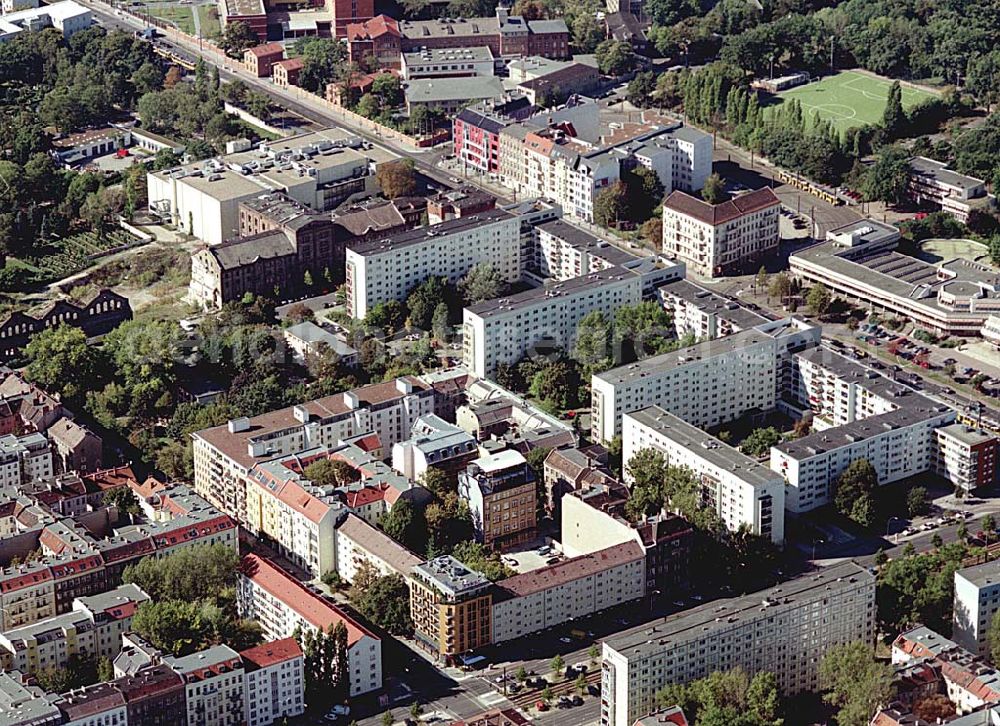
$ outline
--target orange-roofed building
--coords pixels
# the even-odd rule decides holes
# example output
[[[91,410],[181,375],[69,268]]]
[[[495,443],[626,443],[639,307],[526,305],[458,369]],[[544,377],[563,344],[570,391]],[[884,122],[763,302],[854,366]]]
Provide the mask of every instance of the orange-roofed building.
[[[401,62],[401,34],[396,20],[383,14],[361,23],[350,23],[346,27],[349,60],[353,63],[361,63],[364,58],[374,57],[378,68],[394,69],[399,70]]]
[[[300,73],[305,64],[300,58],[293,58],[276,62],[272,69],[272,78],[275,84],[286,89],[292,86],[297,86]]]
[[[284,58],[284,47],[279,43],[266,43],[249,49],[244,52],[244,64],[249,72],[260,78],[271,77],[273,65]]]
[[[302,650],[294,638],[289,637],[257,646],[240,652],[244,667],[245,695],[245,722],[247,726],[264,726],[301,715],[305,708],[304,685],[304,658]]]
[[[313,592],[270,560],[251,554],[243,558],[238,586],[238,604],[240,613],[243,617],[255,619],[261,624],[266,639],[290,638],[297,629],[328,632],[342,622],[347,631],[351,697],[382,689],[382,669],[381,642],[378,637],[333,604]]]

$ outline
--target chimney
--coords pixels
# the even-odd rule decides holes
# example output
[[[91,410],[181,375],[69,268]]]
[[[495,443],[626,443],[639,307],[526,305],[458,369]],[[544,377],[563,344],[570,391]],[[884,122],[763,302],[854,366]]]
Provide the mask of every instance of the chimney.
[[[497,18],[501,27],[506,24],[509,16],[508,8],[502,5],[498,5],[496,12]]]

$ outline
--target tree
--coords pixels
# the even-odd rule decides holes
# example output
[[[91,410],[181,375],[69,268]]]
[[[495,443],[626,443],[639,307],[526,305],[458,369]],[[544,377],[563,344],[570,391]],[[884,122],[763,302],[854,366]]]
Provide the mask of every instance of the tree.
[[[73,401],[84,395],[87,389],[93,386],[97,365],[97,353],[88,347],[85,333],[79,328],[63,324],[55,327],[46,328],[33,336],[25,348],[23,354],[28,363],[24,373],[26,379],[53,393],[59,393],[66,401]]]
[[[661,247],[663,238],[663,224],[661,216],[654,216],[643,223],[640,232],[641,236],[650,243],[653,248],[657,249]]]
[[[590,662],[592,665],[596,664],[598,659],[600,656],[600,651],[599,647],[594,643],[588,650],[588,655]]]
[[[768,273],[766,267],[762,265],[758,271],[754,279],[754,286],[755,292],[758,290],[767,290]]]
[[[541,693],[540,696],[543,701],[547,703],[551,702],[553,695],[552,687],[548,684],[546,684]]]
[[[900,83],[897,79],[890,87],[885,108],[883,113],[882,126],[890,139],[898,138],[902,132],[906,117],[902,104],[902,96]]]
[[[607,40],[596,46],[595,53],[599,71],[604,75],[619,76],[628,71],[634,63],[634,55],[631,44],[623,41]]]
[[[471,569],[477,571],[491,581],[499,581],[515,573],[502,563],[498,553],[486,549],[481,543],[468,540],[459,543],[452,551],[453,556]]]
[[[704,185],[701,191],[702,198],[707,202],[711,204],[717,204],[725,200],[726,196],[724,180],[716,173],[713,173],[707,177]]]
[[[821,283],[817,283],[810,288],[806,298],[806,303],[812,312],[817,315],[822,316],[829,308],[832,300],[829,289]]]
[[[773,276],[768,291],[769,298],[773,297],[778,299],[779,303],[784,303],[787,298],[791,295],[792,284],[790,279],[785,272],[780,272]]]
[[[163,558],[144,558],[124,569],[122,576],[123,582],[136,584],[146,592],[153,601],[174,599],[191,602],[207,597],[216,598],[226,597],[225,593],[235,587],[238,564],[238,556],[232,549],[221,544],[209,545],[194,545],[178,550]]]
[[[220,45],[231,58],[242,58],[243,52],[259,43],[258,37],[248,24],[242,21],[234,21],[226,24],[221,40]]]
[[[824,701],[838,708],[837,723],[841,726],[866,726],[876,709],[886,704],[891,694],[892,672],[889,666],[875,660],[872,650],[867,644],[859,642],[831,646],[820,664],[820,683],[825,692]]]
[[[409,587],[399,574],[381,576],[367,582],[356,578],[351,591],[351,600],[360,613],[369,620],[393,635],[400,636],[407,635],[412,632],[413,625],[411,620],[409,606]]]
[[[395,720],[390,710],[382,714],[381,720],[382,726],[393,726]]]
[[[892,204],[898,204],[905,198],[909,179],[909,153],[903,148],[896,146],[885,146],[876,155],[874,163],[868,166],[862,178],[861,190],[866,200],[871,201],[880,201]]]
[[[306,699],[311,704],[315,704],[324,710],[335,703],[345,701],[350,694],[350,676],[348,658],[348,634],[344,621],[338,621],[335,625],[331,624],[327,630],[307,630],[297,629],[295,635],[303,651]]]
[[[987,544],[991,541],[996,530],[996,524],[994,516],[991,514],[987,514],[981,521],[982,530]]]
[[[299,85],[312,92],[321,94],[325,92],[327,84],[333,82],[342,76],[345,69],[347,57],[345,44],[335,39],[329,38],[304,38],[296,41],[295,46],[303,63],[299,76]]]
[[[579,53],[588,54],[594,52],[598,46],[604,39],[605,34],[604,30],[591,13],[580,13],[569,22],[572,41]]]
[[[487,300],[495,299],[500,296],[504,285],[504,281],[498,272],[489,263],[481,263],[472,268],[459,284],[460,289],[466,304],[470,305]]]
[[[912,517],[926,514],[929,508],[926,488],[921,486],[914,486],[908,491],[906,500],[908,513]]]
[[[743,441],[739,449],[745,454],[755,457],[761,457],[768,453],[772,447],[778,445],[782,440],[781,433],[773,427],[754,429]]]
[[[577,325],[576,338],[572,352],[573,358],[588,372],[592,374],[606,370],[613,365],[611,346],[611,327],[601,310],[595,310],[584,316]]]
[[[955,707],[945,694],[934,694],[918,700],[914,702],[911,711],[916,718],[930,724],[945,723],[956,715]]]
[[[361,473],[345,461],[329,459],[320,459],[307,465],[303,470],[303,475],[310,481],[320,486],[345,486],[361,479]]]
[[[527,679],[528,675],[527,671],[523,665],[520,665],[514,675],[516,681],[520,684],[524,682]]]
[[[431,329],[434,336],[439,342],[446,342],[450,332],[449,317],[449,310],[446,302],[440,302],[435,306],[431,321]]]
[[[141,512],[141,508],[138,500],[131,488],[127,486],[121,486],[106,492],[103,498],[103,505],[109,507],[113,506],[118,508],[119,513],[126,514],[137,514]]]
[[[560,654],[556,654],[551,662],[551,668],[554,673],[559,677],[562,673],[562,672],[565,667],[565,662],[563,658]]]
[[[413,194],[416,188],[416,182],[413,161],[408,159],[382,163],[376,170],[376,180],[383,194],[389,199],[395,199]]]
[[[586,693],[588,684],[586,676],[584,673],[580,673],[577,678],[574,685],[576,691],[582,696]]]
[[[627,186],[622,181],[617,181],[598,192],[595,198],[593,212],[595,223],[605,227],[614,227],[626,216],[629,206],[629,192]]]
[[[379,519],[379,524],[388,535],[413,551],[422,552],[426,546],[426,522],[422,512],[418,512],[407,499],[399,499],[388,512],[383,513]]]
[[[837,511],[865,527],[871,527],[875,518],[873,495],[878,486],[878,474],[867,459],[856,459],[840,474],[835,483],[834,503]]]
[[[417,720],[422,713],[423,712],[423,708],[418,702],[414,701],[411,705],[409,711],[410,715],[413,720]]]
[[[174,367],[178,359],[183,332],[175,322],[163,320],[130,320],[121,324],[105,336],[102,347],[109,355],[118,377],[128,387],[134,389],[154,379],[166,381],[172,380]]]

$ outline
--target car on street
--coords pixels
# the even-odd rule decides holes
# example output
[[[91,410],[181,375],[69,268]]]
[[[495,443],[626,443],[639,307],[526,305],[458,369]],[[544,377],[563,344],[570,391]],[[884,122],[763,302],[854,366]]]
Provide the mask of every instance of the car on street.
[[[570,644],[574,641],[570,638],[565,636],[559,638],[559,642],[566,644]]]
[[[582,697],[578,695],[574,695],[571,700],[573,706],[583,706],[584,702]]]

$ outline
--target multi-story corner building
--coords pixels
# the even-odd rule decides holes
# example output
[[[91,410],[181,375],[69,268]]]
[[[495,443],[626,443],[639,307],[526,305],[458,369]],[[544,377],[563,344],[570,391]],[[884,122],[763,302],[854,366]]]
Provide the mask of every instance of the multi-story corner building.
[[[408,579],[414,566],[424,563],[424,559],[407,549],[360,517],[349,513],[337,527],[337,572],[344,582],[353,582],[360,567],[364,564],[374,567],[382,576],[399,575]]]
[[[379,690],[382,686],[382,656],[380,639],[333,604],[312,592],[269,560],[252,554],[244,557],[237,585],[237,598],[239,611],[243,617],[257,620],[261,625],[266,639],[275,640],[292,637],[296,629],[326,632],[341,623],[346,627],[348,636],[348,668],[350,675],[350,697]]]
[[[831,646],[858,641],[874,646],[875,632],[875,576],[850,561],[822,569],[767,590],[740,597],[716,601],[657,620],[607,638],[603,644],[601,726],[629,726],[656,709],[655,693],[665,685],[693,681],[715,672],[741,668],[749,674],[765,671],[775,674],[780,691],[787,695],[818,690],[819,662]]]
[[[993,486],[997,477],[998,439],[995,435],[960,423],[937,428],[936,456],[934,468],[941,475],[966,491]]]
[[[995,271],[988,265],[964,259],[954,259],[935,265],[896,251],[900,237],[898,228],[869,219],[864,219],[828,232],[826,242],[800,250],[789,257],[791,273],[806,283],[822,283],[834,293],[871,311],[876,310],[905,318],[938,335],[979,336],[990,316],[1000,313],[1000,288]]]
[[[24,675],[13,671],[9,672],[0,672],[0,720],[11,726],[61,726],[63,719],[61,712],[46,696],[45,692],[37,686],[31,685]]]
[[[381,14],[364,22],[347,24],[346,37],[349,62],[360,64],[365,58],[373,58],[377,68],[399,70],[401,55],[401,35],[397,20]]]
[[[776,252],[780,242],[779,229],[779,215],[780,201],[769,186],[737,196],[718,204],[710,204],[679,190],[673,192],[663,201],[663,231],[662,250],[665,255],[685,262],[690,270],[705,277],[714,277],[756,270],[765,259]]]
[[[520,222],[516,216],[500,209],[492,209],[467,217],[452,219],[433,226],[416,229],[349,245],[346,255],[346,276],[348,313],[357,318],[364,318],[374,306],[392,300],[404,300],[413,288],[432,276],[443,277],[455,284],[474,267],[481,264],[490,265],[504,281],[513,282],[519,278],[522,266],[520,258]]]
[[[627,464],[639,450],[650,448],[663,453],[669,465],[690,469],[701,484],[703,499],[717,514],[731,532],[746,526],[755,534],[766,537],[779,546],[784,540],[784,482],[781,476],[730,446],[658,406],[652,406],[623,416],[622,460]]]
[[[20,485],[34,480],[53,477],[54,471],[53,446],[42,433],[31,433],[20,436],[10,434],[0,437],[0,487],[18,489]]]
[[[724,296],[687,280],[679,280],[665,284],[657,289],[658,298],[672,317],[676,335],[679,339],[692,334],[697,340],[710,340],[723,337],[764,324],[769,320],[765,317],[749,309],[736,299]]]
[[[580,320],[592,312],[601,312],[606,320],[612,320],[616,309],[637,304],[642,300],[642,277],[624,268],[609,268],[544,287],[532,289],[515,295],[474,304],[463,311],[463,356],[465,365],[474,375],[489,378],[499,364],[514,364],[535,348],[572,350]]]
[[[537,483],[532,469],[521,454],[515,450],[506,450],[495,454],[487,455],[474,460],[458,475],[458,494],[469,506],[477,539],[489,548],[504,549],[535,537],[537,506]]]
[[[284,719],[300,716],[305,711],[304,655],[296,640],[290,637],[260,645],[240,652],[244,667],[245,726],[266,726]]]
[[[638,543],[630,541],[502,580],[494,597],[492,618],[493,628],[492,640],[496,643],[511,640],[558,625],[576,620],[619,605],[642,598],[646,593],[645,551]]]
[[[961,222],[966,223],[971,213],[978,211],[988,212],[995,203],[995,197],[987,192],[985,181],[960,173],[948,168],[948,164],[924,157],[918,156],[912,158],[909,163],[909,176],[907,190],[909,197],[918,204],[929,204],[953,216]]]
[[[51,693],[49,697],[62,715],[62,723],[66,726],[110,726],[127,723],[127,705],[122,694],[112,683],[102,682],[57,695]]]
[[[411,439],[395,444],[392,448],[392,464],[394,469],[411,480],[418,481],[431,468],[440,470],[450,475],[454,475],[465,468],[467,464],[478,456],[478,447],[474,438],[467,432],[433,414],[418,419],[414,424]]]
[[[7,631],[57,615],[54,578],[51,568],[44,562],[34,562],[15,567],[5,568],[2,573],[2,586],[0,586],[0,629]]]
[[[776,405],[780,364],[778,338],[785,333],[768,325],[736,333],[723,339],[704,342],[676,351],[648,358],[592,376],[592,433],[595,441],[609,441],[620,433],[623,414],[657,404],[694,426],[705,428],[731,421],[753,411],[767,411]],[[819,328],[811,328],[815,338],[818,342]],[[809,329],[801,333],[807,337]]]
[[[187,711],[187,723],[202,726],[242,726],[244,717],[245,689],[244,685],[245,669],[239,653],[225,645],[219,645],[182,657],[163,656],[163,662],[184,680]]]
[[[146,667],[131,675],[125,675],[115,679],[115,684],[125,699],[128,723],[152,726],[187,726],[186,689],[184,680],[165,663]]]
[[[234,420],[225,425],[199,431],[192,435],[195,473],[194,484],[197,491],[216,507],[241,521],[246,521],[246,481],[250,470],[258,463],[316,448],[337,446],[343,440],[368,432],[376,433],[383,446],[388,447],[407,438],[417,418],[434,412],[435,396],[431,388],[415,377],[405,377],[392,381],[371,385],[254,417]]]
[[[76,599],[73,611],[0,633],[0,662],[6,670],[14,669],[27,674],[50,668],[64,668],[72,656],[83,656],[99,659],[116,657],[121,649],[121,634],[129,629],[133,615],[138,605],[148,600],[148,596],[133,583],[102,594]]]
[[[1000,607],[1000,561],[993,561],[964,568],[955,572],[954,582],[953,638],[960,646],[973,653],[983,656],[990,656],[989,630],[997,611]]]
[[[491,582],[451,556],[441,556],[411,569],[410,596],[410,608],[416,642],[439,659],[449,664],[457,663],[464,654],[490,643],[492,639],[492,612],[493,602]]]
[[[150,212],[210,245],[216,245],[235,237],[240,229],[240,204],[265,194],[279,192],[298,203],[318,211],[330,210],[356,193],[376,191],[374,171],[377,164],[387,160],[376,152],[361,152],[362,140],[358,137],[333,128],[267,142],[256,149],[245,150],[171,169],[150,172],[147,176],[149,206]]]

